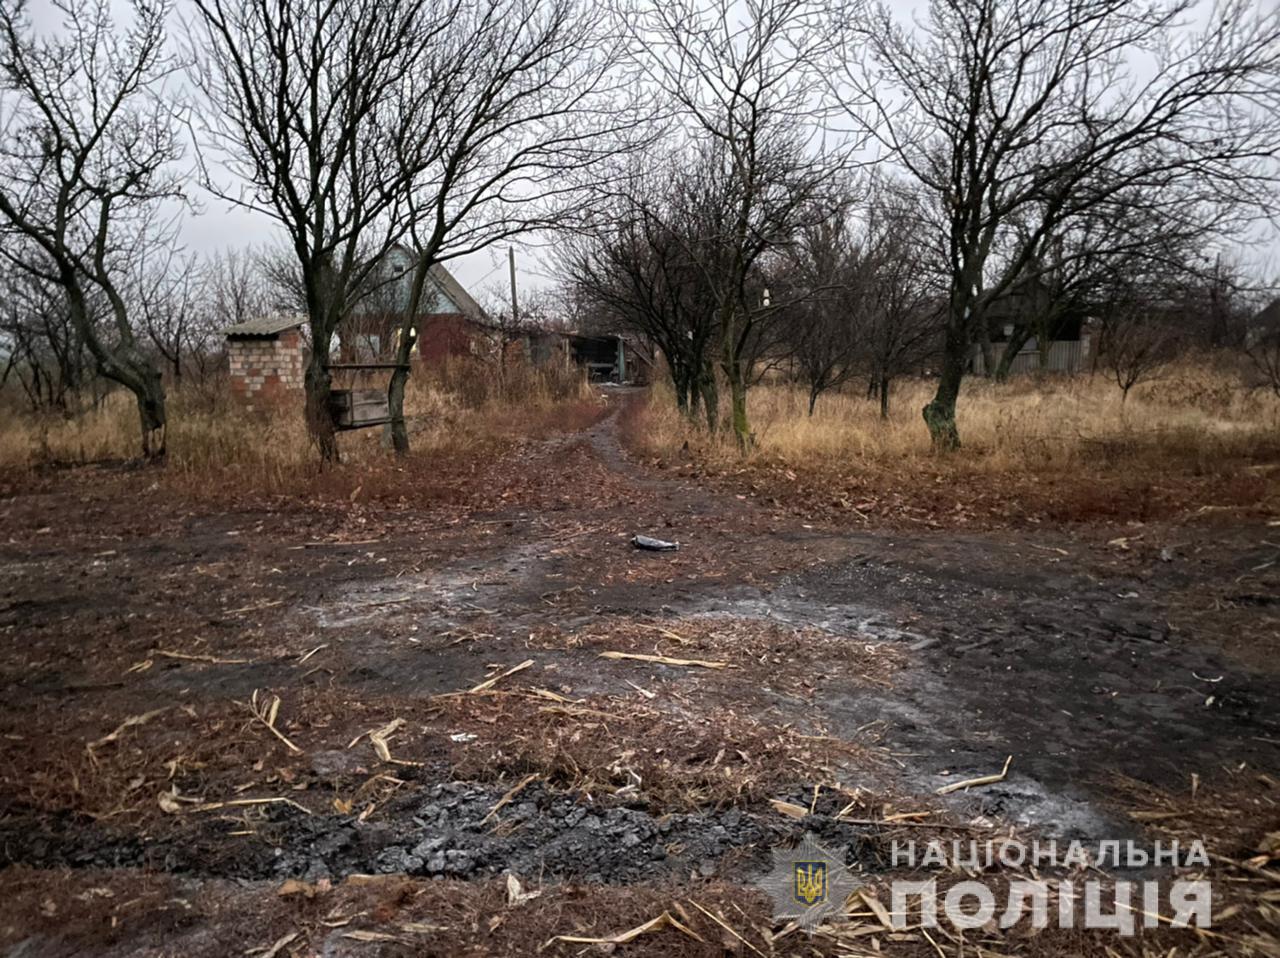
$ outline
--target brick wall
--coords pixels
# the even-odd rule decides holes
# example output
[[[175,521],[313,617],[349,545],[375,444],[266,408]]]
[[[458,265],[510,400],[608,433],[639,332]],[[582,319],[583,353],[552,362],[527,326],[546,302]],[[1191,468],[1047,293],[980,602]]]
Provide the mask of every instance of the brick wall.
[[[299,330],[291,329],[272,337],[238,337],[229,339],[227,343],[230,370],[230,384],[233,395],[251,404],[274,402],[287,397],[303,388],[303,360],[301,335]]]

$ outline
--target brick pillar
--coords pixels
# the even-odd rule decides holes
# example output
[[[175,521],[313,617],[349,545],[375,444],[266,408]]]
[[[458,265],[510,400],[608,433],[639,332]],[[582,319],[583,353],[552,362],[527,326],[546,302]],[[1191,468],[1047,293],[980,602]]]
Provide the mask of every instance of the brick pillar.
[[[251,406],[266,406],[285,400],[303,389],[302,341],[300,332],[295,328],[270,337],[231,337],[227,342],[231,393]]]

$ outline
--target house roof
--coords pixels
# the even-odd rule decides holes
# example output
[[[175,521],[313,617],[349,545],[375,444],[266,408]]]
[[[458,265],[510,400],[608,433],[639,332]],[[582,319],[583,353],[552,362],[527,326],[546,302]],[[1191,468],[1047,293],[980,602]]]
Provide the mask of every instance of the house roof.
[[[272,337],[293,328],[300,327],[303,323],[303,319],[294,315],[288,315],[277,314],[257,318],[228,327],[222,332],[229,338],[252,337]]]
[[[436,263],[429,269],[429,274],[444,294],[457,308],[460,313],[474,320],[481,321],[485,319],[485,312],[474,299],[443,264]]]
[[[358,302],[352,313],[354,317],[371,316],[381,319],[389,312],[398,313],[408,308],[413,269],[417,257],[407,246],[397,244],[384,253],[374,284],[375,290],[381,291],[378,295]],[[421,316],[455,314],[481,324],[487,321],[485,311],[442,263],[435,263],[428,272],[429,281],[418,310]]]
[[[1280,298],[1277,298],[1253,316],[1248,325],[1254,328],[1269,328],[1273,326],[1280,326]]]

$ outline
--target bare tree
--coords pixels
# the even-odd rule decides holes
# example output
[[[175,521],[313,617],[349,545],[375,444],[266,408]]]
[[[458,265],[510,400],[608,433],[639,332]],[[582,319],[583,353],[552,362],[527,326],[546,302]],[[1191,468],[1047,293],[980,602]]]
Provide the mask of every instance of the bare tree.
[[[0,313],[0,335],[6,357],[3,382],[11,375],[17,379],[33,411],[55,410],[69,417],[79,408],[82,391],[90,386],[94,376],[93,363],[78,327],[72,321],[65,295],[57,284],[22,270],[6,270],[3,275],[3,309]],[[91,310],[91,322],[99,323],[102,312],[96,303]]]
[[[1096,311],[1110,301],[1118,285],[1159,274],[1170,295],[1181,284],[1185,307],[1180,338],[1190,340],[1192,325],[1209,325],[1207,314],[1215,297],[1220,311],[1227,309],[1228,290],[1223,289],[1220,263],[1207,261],[1203,250],[1214,240],[1212,225],[1193,219],[1172,220],[1136,198],[1134,202],[1117,202],[1092,214],[1082,214],[1063,222],[1059,234],[1041,244],[1038,252],[1028,260],[1023,276],[988,306],[988,321],[977,333],[984,356],[984,366],[998,381],[1006,378],[1016,356],[1033,336],[1037,343],[1042,368],[1048,365],[1048,351],[1062,324]],[[989,333],[1000,319],[1013,327],[997,360]],[[1205,290],[1204,302],[1192,306],[1193,291]],[[1041,220],[1034,214],[1029,229]]]
[[[274,310],[287,308],[281,301],[286,298],[270,290],[270,275],[264,260],[266,253],[246,248],[228,247],[209,256],[203,264],[203,290],[212,328],[219,330],[240,324]]]
[[[778,319],[789,358],[795,363],[808,390],[808,413],[813,416],[818,398],[825,392],[839,387],[859,374],[861,312],[865,305],[867,272],[862,254],[846,216],[838,216],[808,224],[800,230],[797,243],[783,255],[770,283],[772,292],[785,300]]]
[[[868,207],[864,242],[864,301],[859,312],[861,322],[856,332],[864,358],[870,389],[878,393],[881,418],[888,418],[892,384],[896,379],[919,371],[940,353],[945,285],[936,265],[938,258],[931,240],[932,226],[917,195],[890,182],[881,182]]]
[[[733,433],[743,451],[753,443],[746,403],[750,360],[760,339],[758,324],[777,314],[754,277],[764,256],[793,242],[797,230],[811,220],[832,215],[818,199],[835,192],[845,165],[824,151],[814,107],[821,80],[821,61],[828,49],[830,35],[822,19],[820,6],[810,0],[712,0],[675,0],[623,18],[632,40],[634,59],[667,96],[673,111],[685,121],[696,158],[681,206],[696,220],[699,243],[690,250],[716,303],[722,370],[729,387]]]
[[[601,326],[612,331],[637,333],[652,342],[662,354],[672,377],[678,409],[696,419],[701,404],[708,430],[715,432],[719,418],[719,401],[713,353],[717,342],[717,310],[715,301],[690,250],[698,245],[696,237],[681,235],[680,226],[688,222],[677,213],[678,190],[672,187],[684,174],[685,163],[677,156],[620,174],[612,195],[591,219],[561,243],[557,259],[561,277],[582,302],[597,315]]]
[[[819,395],[862,375],[868,378],[870,395],[879,397],[882,418],[888,418],[890,388],[896,378],[919,370],[938,350],[942,288],[934,264],[936,251],[930,243],[931,226],[915,194],[889,179],[874,177],[868,181],[864,198],[846,200],[847,215],[802,229],[800,243],[782,259],[786,266],[782,282],[770,281],[787,303],[782,308],[791,355],[809,388],[809,411],[812,416]]]
[[[208,344],[207,312],[203,311],[200,300],[204,298],[197,256],[183,254],[172,246],[141,257],[133,265],[134,275],[130,290],[133,308],[141,328],[160,357],[165,361],[172,382],[181,380],[193,355]]]
[[[1155,314],[1152,302],[1138,299],[1112,303],[1104,317],[1098,357],[1122,391],[1122,403],[1126,403],[1130,390],[1141,382],[1148,381],[1177,356],[1182,342],[1178,329],[1167,319]]]
[[[847,36],[848,68],[831,88],[853,115],[865,120],[891,156],[931,193],[946,222],[949,298],[941,374],[936,395],[922,412],[937,448],[958,447],[955,406],[970,349],[985,326],[987,310],[1076,218],[1106,216],[1137,204],[1175,229],[1223,230],[1256,213],[1265,197],[1265,167],[1280,140],[1275,77],[1280,61],[1280,14],[1262,15],[1246,0],[1228,0],[1214,8],[1202,32],[1185,25],[1197,8],[1194,0],[1137,6],[1125,0],[931,0],[928,17],[911,30],[898,25],[885,4],[857,20]],[[869,70],[853,53],[866,48],[877,70]],[[1153,69],[1130,69],[1146,57]]]
[[[57,0],[54,5],[65,19],[58,35],[43,35],[34,28],[22,2],[0,4],[0,110],[0,218],[5,238],[0,254],[13,265],[62,290],[71,321],[104,376],[128,388],[137,399],[144,455],[154,460],[164,456],[165,396],[160,371],[136,335],[126,292],[129,265],[141,251],[170,241],[164,231],[155,232],[154,212],[158,203],[181,196],[172,165],[182,155],[170,104],[164,103],[162,86],[177,64],[165,51],[166,3],[131,2],[129,26],[116,30],[108,0]],[[94,322],[92,300],[100,294],[108,309],[106,323]]]
[[[405,98],[417,108],[407,135],[418,138],[418,151],[401,151],[405,191],[403,199],[414,257],[388,396],[393,446],[399,455],[410,450],[402,409],[415,327],[433,266],[515,236],[542,229],[564,229],[579,217],[591,195],[583,189],[595,181],[602,162],[643,140],[634,87],[619,70],[621,48],[606,19],[582,0],[484,0],[463,6],[434,36],[428,57],[406,81]]]
[[[410,99],[409,87],[439,38],[466,9],[459,0],[435,4],[426,0],[286,0],[270,5],[250,0],[194,0],[196,18],[189,31],[196,85],[206,101],[200,133],[205,147],[243,187],[221,185],[214,170],[206,167],[206,182],[218,195],[270,217],[283,227],[307,314],[311,347],[305,375],[308,426],[324,462],[336,460],[338,453],[330,396],[330,352],[334,334],[383,256],[406,234],[405,196],[434,132],[419,125],[419,106]]]

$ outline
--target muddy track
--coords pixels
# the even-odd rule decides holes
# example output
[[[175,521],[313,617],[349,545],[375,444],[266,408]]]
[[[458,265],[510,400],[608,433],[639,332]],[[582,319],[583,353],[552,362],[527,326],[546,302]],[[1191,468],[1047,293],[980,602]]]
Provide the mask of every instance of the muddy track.
[[[634,696],[636,687],[659,689],[665,707],[713,721],[717,707],[732,707],[767,725],[824,729],[852,740],[873,724],[896,764],[886,770],[843,769],[846,782],[923,795],[965,819],[978,814],[1069,837],[1122,838],[1135,830],[1114,807],[1116,773],[1172,789],[1186,784],[1187,769],[1242,762],[1261,768],[1280,766],[1280,694],[1274,679],[1217,655],[1193,631],[1170,626],[1170,609],[1186,578],[1174,567],[1143,575],[1099,563],[1090,543],[1060,535],[907,535],[815,529],[722,490],[644,468],[627,458],[612,417],[584,433],[524,447],[511,467],[529,489],[504,506],[475,512],[446,539],[404,534],[374,544],[333,548],[318,560],[293,541],[229,547],[227,519],[196,518],[182,538],[142,538],[121,544],[130,564],[94,570],[95,548],[45,541],[37,548],[10,544],[2,559],[17,579],[0,612],[5,633],[79,642],[148,610],[132,588],[148,567],[163,569],[178,589],[199,590],[206,564],[259,561],[274,589],[244,635],[272,650],[233,661],[168,661],[128,676],[135,701],[240,702],[260,687],[422,704],[477,683],[491,666],[534,660],[521,680],[571,696]],[[671,812],[630,796],[596,804],[536,784],[513,803],[498,834],[487,817],[507,784],[454,782],[448,765],[435,760],[403,774],[404,788],[368,823],[274,807],[260,817],[254,842],[228,848],[222,823],[168,838],[66,816],[42,816],[9,790],[0,836],[7,861],[35,866],[137,867],[234,878],[335,877],[364,871],[475,878],[511,869],[552,878],[614,883],[693,875],[749,878],[760,870],[768,847],[797,831],[759,804]],[[530,643],[542,631],[572,638],[607,622],[691,622],[771,623],[820,632],[843,650],[890,648],[905,663],[887,685],[867,685],[838,670],[808,673],[803,697],[775,682],[717,687],[694,669],[609,662],[575,643]],[[9,709],[47,710],[109,701],[93,682],[117,685],[138,654],[122,652],[107,680],[74,664],[7,672]],[[866,869],[884,864],[864,831],[834,824],[820,814],[805,825],[842,845]],[[1015,758],[1008,781],[979,793],[931,799],[948,780],[997,770],[1009,754]],[[636,531],[681,540],[679,554],[645,554],[627,544]],[[804,803],[816,778],[800,770],[775,796]],[[235,631],[191,594],[204,634]],[[302,670],[299,650],[326,649]],[[834,797],[817,810],[834,813]]]

